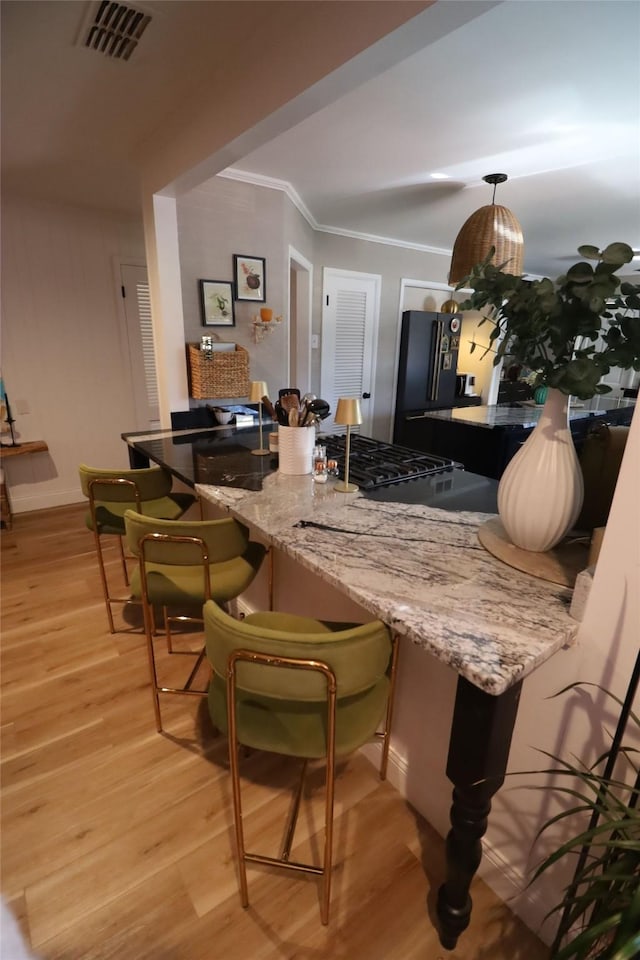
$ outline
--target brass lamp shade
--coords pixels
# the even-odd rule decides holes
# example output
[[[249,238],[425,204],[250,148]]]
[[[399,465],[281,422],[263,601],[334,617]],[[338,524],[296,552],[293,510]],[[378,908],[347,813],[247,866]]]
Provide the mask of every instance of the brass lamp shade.
[[[249,402],[261,402],[263,396],[268,396],[268,391],[266,381],[250,381],[249,398]]]
[[[522,274],[524,249],[522,228],[514,214],[507,208],[493,202],[474,212],[466,221],[459,232],[454,244],[449,279],[449,284],[456,284],[470,274],[473,267],[484,260],[492,247],[496,248],[493,263],[497,266],[505,264],[504,271],[516,275]],[[494,200],[496,184],[506,181],[506,174],[492,174],[482,177],[484,181],[494,185]]]
[[[340,425],[358,425],[363,422],[362,415],[358,398],[339,398],[337,404],[334,419],[335,424]]]
[[[362,415],[358,398],[339,398],[336,407],[334,418],[335,425],[346,425],[347,429],[346,433],[345,456],[345,476],[344,481],[340,481],[336,484],[335,489],[340,492],[347,493],[353,493],[358,491],[358,485],[349,482],[350,438],[351,426],[362,424]]]

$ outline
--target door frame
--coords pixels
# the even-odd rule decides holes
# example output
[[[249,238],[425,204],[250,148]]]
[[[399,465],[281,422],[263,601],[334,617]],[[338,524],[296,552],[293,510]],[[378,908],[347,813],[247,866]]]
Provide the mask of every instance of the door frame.
[[[294,377],[298,384],[304,387],[303,392],[310,390],[311,380],[311,341],[312,319],[313,264],[290,244],[288,248],[287,303],[287,315],[289,319],[288,358],[288,383],[294,383]],[[295,322],[295,357],[292,348],[292,332]],[[296,276],[295,293],[292,289],[291,276],[294,272]]]

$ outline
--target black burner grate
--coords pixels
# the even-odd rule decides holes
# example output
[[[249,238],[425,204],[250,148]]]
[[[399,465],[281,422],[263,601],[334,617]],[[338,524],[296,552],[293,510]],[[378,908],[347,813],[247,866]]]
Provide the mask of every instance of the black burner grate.
[[[452,470],[460,465],[455,461],[396,445],[389,444],[356,434],[351,434],[349,471],[350,479],[363,489],[371,489]],[[340,476],[344,478],[346,436],[342,435],[332,435],[325,437],[320,437],[318,441],[327,446],[327,458],[337,460]]]

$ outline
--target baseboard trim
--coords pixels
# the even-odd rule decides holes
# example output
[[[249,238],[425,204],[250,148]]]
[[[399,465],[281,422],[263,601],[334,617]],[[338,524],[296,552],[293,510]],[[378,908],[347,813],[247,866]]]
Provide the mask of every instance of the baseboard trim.
[[[16,515],[23,513],[31,512],[63,506],[68,506],[83,502],[84,499],[79,490],[71,490],[33,496],[25,496],[15,497],[10,489],[11,505],[12,514]]]

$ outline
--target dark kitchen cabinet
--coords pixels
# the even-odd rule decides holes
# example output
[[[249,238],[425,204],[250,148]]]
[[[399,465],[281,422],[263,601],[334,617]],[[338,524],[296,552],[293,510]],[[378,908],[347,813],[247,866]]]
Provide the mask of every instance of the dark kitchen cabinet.
[[[508,461],[515,453],[530,431],[521,429],[487,428],[453,421],[425,418],[406,423],[403,444],[435,455],[449,458],[463,465],[465,469],[483,476],[499,479]]]

